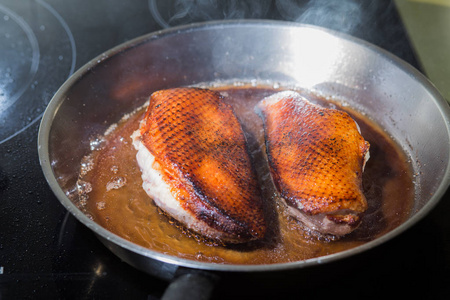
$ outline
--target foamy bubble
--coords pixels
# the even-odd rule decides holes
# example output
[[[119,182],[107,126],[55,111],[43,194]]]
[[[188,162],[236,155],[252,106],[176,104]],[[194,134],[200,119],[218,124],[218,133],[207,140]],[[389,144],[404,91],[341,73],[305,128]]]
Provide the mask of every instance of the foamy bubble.
[[[106,203],[103,201],[99,202],[98,201],[97,206],[96,204],[98,210],[104,210],[106,207]]]
[[[101,150],[104,146],[105,142],[106,142],[104,138],[100,136],[98,136],[90,140],[90,150],[92,151],[97,150]]]
[[[92,187],[91,183],[82,180],[78,180],[77,183],[77,188],[78,192],[80,195],[84,195],[92,191]]]
[[[78,203],[81,208],[85,207],[87,204],[88,199],[89,199],[88,195],[84,194],[80,195]]]
[[[94,166],[94,162],[92,156],[88,155],[84,157],[83,156],[81,163],[81,168],[80,172],[82,176],[86,175],[88,172],[92,170]]]
[[[115,174],[117,174],[119,169],[118,166],[114,166],[116,165],[112,166],[110,170]]]
[[[114,178],[106,184],[106,190],[109,191],[113,189],[118,189],[122,187],[126,184],[126,178],[122,177],[116,177]]]

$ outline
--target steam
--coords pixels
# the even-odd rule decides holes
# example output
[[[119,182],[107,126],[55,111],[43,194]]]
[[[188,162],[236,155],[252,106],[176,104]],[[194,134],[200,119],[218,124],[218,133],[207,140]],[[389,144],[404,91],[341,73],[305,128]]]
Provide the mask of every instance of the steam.
[[[347,33],[353,33],[360,25],[362,20],[361,5],[361,1],[351,0],[342,0],[338,1],[320,0],[303,1],[289,0],[276,0],[276,6],[283,19],[296,22],[321,26]]]
[[[149,0],[149,8],[153,16],[160,26],[166,28],[177,25],[198,22],[216,20],[239,19],[258,19],[265,18],[272,4],[271,0],[209,0],[177,0],[173,1],[159,0]],[[161,12],[165,12],[167,15],[161,15]]]
[[[164,0],[148,0],[150,11],[155,20],[161,27],[165,28],[188,23],[216,20],[239,19],[278,19],[320,26],[329,28],[351,34],[358,30],[363,21],[363,10],[368,8],[372,1],[344,0],[335,1],[325,0],[174,0],[170,1]]]

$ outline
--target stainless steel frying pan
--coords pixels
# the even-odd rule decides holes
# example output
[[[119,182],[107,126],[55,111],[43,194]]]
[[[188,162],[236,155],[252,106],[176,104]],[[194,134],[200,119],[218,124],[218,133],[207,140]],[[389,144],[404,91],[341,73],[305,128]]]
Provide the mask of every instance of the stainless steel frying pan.
[[[40,163],[49,185],[62,204],[82,223],[92,230],[111,251],[136,268],[170,281],[183,270],[197,270],[201,273],[242,272],[258,273],[301,269],[345,258],[365,251],[392,239],[424,217],[438,202],[447,189],[450,181],[450,134],[449,121],[450,111],[447,103],[425,77],[409,65],[383,50],[360,40],[328,30],[292,23],[265,21],[234,21],[197,24],[151,33],[121,45],[99,56],[77,71],[58,91],[49,104],[41,122],[38,141]],[[125,112],[129,112],[143,103],[152,92],[161,89],[204,82],[229,80],[293,85],[316,90],[326,95],[336,96],[377,122],[399,143],[410,157],[416,174],[415,182],[416,192],[414,205],[410,218],[398,227],[381,237],[356,248],[328,256],[290,263],[265,265],[225,265],[199,262],[165,255],[134,244],[108,231],[91,220],[74,205],[76,194],[74,192],[82,157],[90,152],[90,137],[103,133],[112,123],[117,122]],[[183,286],[184,279],[197,278],[196,283],[206,286],[208,276],[191,274],[176,282],[175,287]]]

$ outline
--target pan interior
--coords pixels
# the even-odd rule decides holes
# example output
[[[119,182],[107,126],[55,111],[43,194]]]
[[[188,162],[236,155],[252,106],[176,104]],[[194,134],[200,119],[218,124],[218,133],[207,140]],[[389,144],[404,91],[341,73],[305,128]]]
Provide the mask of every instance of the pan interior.
[[[121,238],[101,227],[80,211],[74,203],[77,199],[76,187],[82,159],[92,150],[96,137],[102,134],[124,114],[138,108],[152,92],[161,89],[210,82],[238,82],[293,86],[316,91],[335,99],[345,99],[345,103],[381,126],[402,148],[410,159],[414,170],[415,198],[410,218],[394,230],[375,240],[357,248],[332,255],[287,265],[294,267],[311,265],[348,256],[370,248],[395,236],[419,220],[435,205],[448,187],[449,135],[448,106],[427,80],[414,69],[386,52],[362,41],[319,28],[287,23],[250,21],[246,22],[209,23],[172,29],[139,38],[109,51],[80,69],[64,84],[51,101],[43,117],[39,134],[39,154],[44,173],[51,187],[63,205],[83,223],[89,227],[117,254],[133,265],[144,265],[155,260],[199,268],[221,270],[261,270],[286,268],[286,264],[267,266],[227,266],[191,261],[156,253]]]

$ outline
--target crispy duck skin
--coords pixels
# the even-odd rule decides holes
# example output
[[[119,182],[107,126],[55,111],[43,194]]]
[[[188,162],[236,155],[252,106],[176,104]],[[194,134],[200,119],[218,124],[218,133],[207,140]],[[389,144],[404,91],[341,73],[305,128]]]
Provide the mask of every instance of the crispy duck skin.
[[[360,216],[367,208],[367,203],[362,190],[362,173],[366,162],[369,156],[369,144],[360,134],[358,125],[346,112],[326,108],[313,104],[296,92],[287,91],[274,94],[262,100],[256,107],[256,111],[263,120],[266,146],[266,151],[272,178],[282,198],[287,204],[289,213],[301,221],[308,227],[320,233],[341,236],[353,231],[360,223]]]
[[[138,150],[137,159],[141,169],[144,189],[160,208],[192,230],[206,237],[230,243],[240,243],[262,238],[266,230],[262,201],[256,175],[248,154],[245,135],[230,105],[224,102],[220,94],[211,90],[196,88],[176,88],[154,92],[151,96],[149,106],[139,129],[133,135],[134,145]]]

